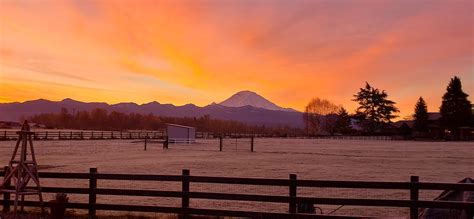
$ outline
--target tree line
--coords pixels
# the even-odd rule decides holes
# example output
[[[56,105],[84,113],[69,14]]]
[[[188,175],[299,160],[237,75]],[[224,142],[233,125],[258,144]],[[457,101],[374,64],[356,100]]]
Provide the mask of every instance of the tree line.
[[[430,123],[426,103],[421,96],[416,104],[413,116],[414,120],[413,129],[404,124],[398,130],[394,130],[395,126],[390,126],[393,119],[399,117],[395,114],[399,112],[395,102],[389,99],[386,91],[375,88],[366,82],[365,86],[359,89],[352,100],[358,103],[358,107],[353,114],[349,114],[342,106],[334,104],[328,100],[317,98],[312,99],[306,107],[303,118],[305,123],[305,132],[310,135],[333,134],[337,133],[342,134],[394,134],[394,131],[398,131],[398,134],[407,135],[413,134],[412,131],[425,136],[428,131],[428,127]],[[454,77],[450,81],[442,98],[442,104],[440,108],[440,112],[441,118],[437,122],[438,127],[454,133],[461,127],[474,127],[473,109],[470,101],[467,99],[469,95],[463,91],[461,81],[459,77]]]
[[[440,118],[435,125],[439,126],[446,130],[455,137],[459,134],[459,128],[474,127],[474,107],[468,99],[469,95],[462,90],[462,84],[459,77],[453,77],[450,81],[442,98],[442,103],[440,109]],[[413,135],[423,137],[425,137],[429,131],[430,122],[426,103],[422,96],[419,98],[415,106],[413,131],[414,133],[407,129],[406,135]]]
[[[115,111],[109,112],[107,110],[98,108],[90,111],[78,111],[74,113],[70,113],[67,108],[62,108],[59,113],[44,113],[31,116],[25,119],[34,123],[42,124],[49,128],[71,129],[94,130],[161,130],[165,128],[167,123],[177,124],[195,127],[199,131],[203,132],[222,133],[256,133],[282,136],[290,134],[295,135],[302,135],[302,129],[283,126],[271,127],[263,125],[254,125],[236,121],[226,120],[214,119],[207,115],[199,117],[167,117],[150,114],[145,115],[137,113],[124,113]]]
[[[34,115],[26,119],[32,122],[46,125],[48,127],[69,129],[100,130],[153,130],[164,129],[167,123],[172,123],[196,127],[198,131],[218,133],[254,133],[283,136],[290,135],[328,135],[341,134],[345,135],[364,134],[371,135],[378,134],[425,135],[429,130],[430,121],[425,100],[421,97],[417,100],[413,116],[413,126],[409,127],[406,123],[399,128],[393,126],[392,120],[397,117],[398,109],[395,102],[389,99],[386,91],[374,87],[367,83],[354,95],[352,100],[358,103],[358,107],[354,113],[349,113],[343,106],[335,104],[328,100],[320,98],[313,98],[306,107],[302,117],[306,128],[302,129],[285,126],[273,127],[262,125],[254,125],[236,121],[214,119],[207,115],[199,117],[167,117],[150,114],[145,115],[136,113],[123,113],[115,111],[109,112],[104,109],[96,109],[89,111],[81,111],[71,114],[67,109],[63,108],[60,113],[50,113]],[[463,91],[460,78],[454,77],[450,81],[442,98],[442,104],[440,108],[441,117],[437,123],[441,128],[454,133],[461,127],[474,127],[471,102],[467,99],[469,95]]]

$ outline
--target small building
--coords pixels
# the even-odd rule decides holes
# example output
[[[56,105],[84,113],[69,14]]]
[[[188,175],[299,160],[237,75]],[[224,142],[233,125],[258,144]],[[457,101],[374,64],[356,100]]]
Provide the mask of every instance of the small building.
[[[167,134],[169,143],[193,143],[195,142],[195,138],[196,132],[194,127],[186,126],[175,124],[167,124]]]
[[[0,128],[5,129],[18,129],[22,127],[22,124],[17,122],[7,121],[0,121]]]

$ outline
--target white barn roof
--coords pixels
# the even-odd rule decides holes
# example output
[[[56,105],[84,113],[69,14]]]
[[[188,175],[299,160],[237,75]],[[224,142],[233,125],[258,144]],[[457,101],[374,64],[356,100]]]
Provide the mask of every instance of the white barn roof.
[[[172,126],[177,127],[191,129],[195,129],[195,127],[187,126],[176,124],[167,123],[166,125],[168,126]]]
[[[195,127],[186,126],[175,124],[166,124],[167,126],[167,137],[169,142],[172,143],[191,143],[195,142],[195,139],[196,131]]]

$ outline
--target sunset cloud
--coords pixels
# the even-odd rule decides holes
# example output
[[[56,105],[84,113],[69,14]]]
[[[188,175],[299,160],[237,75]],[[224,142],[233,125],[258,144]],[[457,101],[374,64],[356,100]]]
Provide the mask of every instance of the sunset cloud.
[[[34,1],[20,1],[6,0],[0,2],[0,102],[8,102],[44,98],[59,100],[67,97],[84,101],[127,102],[146,102],[155,101],[179,104],[193,103],[204,105],[222,100],[240,90],[253,90],[281,105],[302,110],[307,102],[315,96],[331,100],[351,110],[356,109],[351,97],[366,81],[388,92],[391,98],[399,104],[402,116],[412,113],[417,97],[422,96],[427,100],[430,111],[437,111],[446,85],[453,75],[462,77],[465,92],[474,95],[474,37],[472,1],[377,1],[373,0],[357,1],[229,1],[207,0],[157,1],[144,0],[136,1],[58,1],[54,0]]]

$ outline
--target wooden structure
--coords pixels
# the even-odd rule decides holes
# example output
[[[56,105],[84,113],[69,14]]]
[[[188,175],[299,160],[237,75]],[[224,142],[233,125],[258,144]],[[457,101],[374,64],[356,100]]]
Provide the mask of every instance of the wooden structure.
[[[44,212],[42,196],[36,161],[32,139],[33,131],[32,133],[26,120],[21,128],[21,131],[16,132],[19,136],[11,159],[8,168],[6,168],[7,173],[3,180],[3,182],[0,186],[0,192],[6,193],[15,194],[14,207],[13,215],[16,215],[19,199],[21,196],[21,209],[22,211],[24,206],[23,204],[25,195],[38,195],[42,210]],[[27,187],[30,181],[34,183],[36,187]],[[9,185],[13,182],[13,186]]]
[[[36,131],[33,136],[33,140],[114,140],[121,140],[152,139],[165,139],[166,137],[164,131],[81,131],[51,130],[45,130],[41,131]],[[221,133],[199,132],[195,131],[195,139],[215,139],[220,137],[233,138],[281,138],[312,139],[356,140],[376,140],[380,141],[401,140],[396,138],[395,136],[369,136],[351,135],[329,136],[311,136],[299,135],[279,134],[245,133]],[[15,131],[1,130],[0,133],[0,141],[5,141],[18,140],[18,136]]]
[[[174,124],[167,124],[167,138],[170,144],[171,143],[194,143],[195,141],[196,135],[196,131],[194,127],[180,125]]]
[[[33,137],[34,140],[117,140],[121,140],[150,139],[163,139],[165,134],[161,131],[70,131],[60,130],[56,131],[48,130],[46,131],[38,131],[34,132]],[[0,140],[18,140],[18,135],[13,131],[2,130],[4,131],[0,131]]]
[[[40,178],[73,179],[88,181],[89,186],[80,188],[66,187],[43,187],[43,192],[50,193],[61,192],[71,194],[84,194],[89,196],[88,203],[74,202],[67,203],[67,208],[88,210],[90,218],[94,218],[97,210],[173,213],[185,215],[189,214],[204,215],[261,218],[289,218],[293,219],[304,218],[363,218],[359,216],[321,215],[297,213],[297,206],[301,203],[310,203],[318,205],[376,206],[381,207],[393,207],[410,209],[410,219],[418,218],[418,209],[425,208],[463,209],[474,209],[474,202],[450,201],[435,200],[431,201],[419,199],[420,191],[437,190],[474,191],[474,184],[458,183],[445,183],[419,182],[418,176],[412,176],[409,182],[346,181],[308,180],[299,180],[295,174],[290,174],[288,179],[243,178],[225,177],[195,176],[191,175],[189,170],[183,170],[181,175],[152,175],[130,174],[111,174],[98,172],[96,168],[91,168],[89,173],[39,172]],[[386,199],[381,198],[331,197],[312,197],[299,195],[297,190],[304,188],[338,188],[365,189],[373,191],[390,190],[396,190],[408,194],[408,199],[395,199],[389,195]],[[287,212],[243,210],[227,210],[219,209],[213,205],[208,208],[197,208],[190,205],[190,199],[237,201],[247,201],[261,203],[273,203],[288,204]],[[224,185],[242,186],[249,185],[271,187],[275,189],[283,189],[287,195],[269,195],[241,193],[198,191],[192,190],[193,184]],[[128,197],[162,197],[178,199],[179,207],[141,205],[136,202],[132,205],[108,203],[97,203],[97,195],[108,195]],[[112,180],[136,182],[137,181],[147,181],[155,185],[159,182],[177,182],[180,190],[164,190],[109,188],[99,185],[102,180],[106,182]],[[11,202],[8,196],[4,193],[3,204],[3,210],[8,209]],[[23,203],[28,206],[41,206],[38,202],[29,201]],[[0,171],[0,176],[4,176],[4,172]]]

